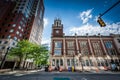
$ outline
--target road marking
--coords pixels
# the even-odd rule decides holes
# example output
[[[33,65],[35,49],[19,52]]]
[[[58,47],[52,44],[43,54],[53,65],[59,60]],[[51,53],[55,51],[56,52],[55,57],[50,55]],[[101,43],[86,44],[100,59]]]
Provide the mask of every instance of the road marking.
[[[52,80],[71,80],[68,78],[60,78],[56,77]]]
[[[22,76],[26,74],[24,74],[14,74],[14,76]]]
[[[83,77],[83,78],[80,79],[82,80],[87,80],[87,79]]]

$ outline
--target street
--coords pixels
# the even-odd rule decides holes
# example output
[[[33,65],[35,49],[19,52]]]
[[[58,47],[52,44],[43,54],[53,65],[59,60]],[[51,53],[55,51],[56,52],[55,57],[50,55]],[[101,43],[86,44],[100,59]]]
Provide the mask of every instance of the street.
[[[76,72],[49,72],[39,71],[37,72],[25,72],[21,73],[7,74],[0,74],[0,80],[120,80],[120,74],[118,73],[114,73],[116,74],[112,73],[94,73],[82,72],[84,73]]]

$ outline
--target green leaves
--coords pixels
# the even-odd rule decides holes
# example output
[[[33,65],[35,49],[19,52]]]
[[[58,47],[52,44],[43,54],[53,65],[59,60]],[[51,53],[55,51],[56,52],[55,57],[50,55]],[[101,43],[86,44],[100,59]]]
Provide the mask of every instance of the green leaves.
[[[23,57],[26,61],[26,59],[33,59],[35,64],[38,66],[38,65],[42,65],[47,63],[48,55],[48,51],[45,47],[37,45],[38,44],[34,44],[26,40],[21,40],[23,41],[19,41],[17,45],[16,46],[16,47],[10,49],[9,54],[10,55],[18,57],[20,61]]]

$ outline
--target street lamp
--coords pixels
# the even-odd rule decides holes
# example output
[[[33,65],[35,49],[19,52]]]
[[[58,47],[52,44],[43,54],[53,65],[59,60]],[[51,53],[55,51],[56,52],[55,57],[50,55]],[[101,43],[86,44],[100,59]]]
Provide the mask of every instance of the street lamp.
[[[79,53],[79,60],[81,64],[82,70],[83,73],[83,68],[82,59],[82,55],[83,54]]]
[[[73,59],[74,71],[76,71],[75,66],[75,57],[74,59],[75,55],[74,53],[73,55]]]
[[[6,52],[2,60],[0,65],[0,69],[2,69],[4,66],[5,62],[9,49],[9,47],[8,47]]]

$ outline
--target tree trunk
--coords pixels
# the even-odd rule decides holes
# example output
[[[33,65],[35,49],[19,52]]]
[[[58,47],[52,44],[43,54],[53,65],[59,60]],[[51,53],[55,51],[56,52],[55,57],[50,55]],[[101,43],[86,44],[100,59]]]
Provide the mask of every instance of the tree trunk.
[[[16,66],[17,63],[16,60],[12,69],[14,72],[14,70]]]
[[[25,64],[27,59],[27,55],[26,54],[25,59],[23,64],[23,68],[25,68]]]
[[[20,69],[24,68],[22,67],[23,65],[23,59],[25,58],[21,57],[20,58],[19,69]]]

